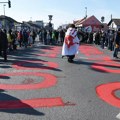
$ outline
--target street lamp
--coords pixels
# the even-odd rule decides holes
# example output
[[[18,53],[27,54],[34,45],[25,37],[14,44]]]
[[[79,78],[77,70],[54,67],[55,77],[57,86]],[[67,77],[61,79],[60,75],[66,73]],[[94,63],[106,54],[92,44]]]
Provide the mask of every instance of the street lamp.
[[[5,12],[5,5],[6,7],[5,3],[3,6],[4,18],[4,29],[6,29],[6,23]]]
[[[6,5],[4,3],[3,7],[4,13],[4,17],[5,15],[5,7]]]
[[[49,19],[49,28],[52,29],[52,23],[51,23],[53,15],[48,15]]]
[[[102,24],[105,20],[105,17],[103,15],[101,18],[101,19]]]
[[[87,17],[87,7],[85,7],[85,11],[86,9],[85,14],[85,20]]]
[[[51,23],[53,15],[52,17],[52,15],[48,15],[50,23]]]

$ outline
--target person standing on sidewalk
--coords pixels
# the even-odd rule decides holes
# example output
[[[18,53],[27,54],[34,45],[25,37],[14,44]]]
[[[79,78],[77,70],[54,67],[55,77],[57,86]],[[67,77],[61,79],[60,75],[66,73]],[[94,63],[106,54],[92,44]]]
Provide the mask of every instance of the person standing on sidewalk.
[[[13,51],[13,41],[12,36],[12,32],[11,28],[8,32],[7,36],[8,42],[8,47],[9,51]]]
[[[113,55],[113,57],[118,58],[118,54],[120,46],[120,28],[119,28],[116,35],[115,42],[115,47]]]
[[[104,49],[106,37],[106,35],[105,31],[101,31],[101,48]]]
[[[72,63],[74,58],[75,58],[75,55],[78,51],[79,45],[79,41],[80,41],[77,36],[77,31],[74,24],[70,24],[66,33],[63,45],[62,50],[62,58],[65,56],[67,56],[68,60],[68,62]]]
[[[5,58],[4,59],[5,63],[7,60],[7,53],[8,45],[8,41],[7,37],[6,30],[4,30],[0,29],[0,55]]]

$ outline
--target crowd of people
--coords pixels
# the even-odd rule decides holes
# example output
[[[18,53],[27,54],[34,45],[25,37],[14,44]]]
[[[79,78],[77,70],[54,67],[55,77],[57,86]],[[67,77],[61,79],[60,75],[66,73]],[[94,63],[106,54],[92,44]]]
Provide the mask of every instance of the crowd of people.
[[[4,61],[7,61],[7,53],[12,51],[16,51],[18,47],[23,47],[27,48],[28,46],[32,46],[35,42],[36,37],[38,37],[40,42],[46,45],[62,45],[64,41],[65,34],[65,30],[55,30],[39,29],[41,30],[35,29],[32,30],[28,29],[22,29],[18,31],[16,30],[11,30],[11,29],[6,31],[5,29],[1,29],[0,27],[0,56],[4,58]]]
[[[113,51],[114,51],[113,53],[113,57],[118,58],[118,53],[120,46],[119,47],[120,43],[120,27],[119,29],[115,31],[116,30],[112,30],[110,29],[106,31],[100,30],[102,31],[94,32],[95,33],[91,32],[92,33],[85,32],[81,32],[80,30],[79,35],[80,37],[78,38],[81,38],[81,42],[84,42],[85,43],[98,45],[103,49],[107,48],[108,50]]]
[[[68,29],[52,30],[42,29],[38,30],[22,29],[19,31],[11,30],[11,29],[7,31],[2,29],[0,29],[0,57],[1,55],[4,59],[4,61],[7,61],[7,52],[8,52],[12,51],[17,50],[18,46],[27,48],[28,46],[32,46],[35,42],[36,37],[38,36],[40,42],[46,45],[64,45],[65,39],[66,39],[65,37],[68,32],[67,31],[69,30],[69,26]],[[72,24],[72,28],[75,29],[76,33],[75,37],[76,35],[80,41],[79,42],[83,43],[99,45],[102,49],[106,48],[111,51],[115,51],[113,53],[113,57],[118,58],[118,54],[120,42],[120,29],[119,29],[116,31],[112,30],[104,31],[102,30],[98,32],[90,32],[92,33],[86,32],[81,31],[83,30],[78,29],[73,25]],[[69,33],[70,35],[70,30]]]
[[[39,31],[39,36],[40,42],[41,42],[46,45],[62,45],[63,44],[65,35],[66,29],[56,30],[49,30],[43,29]]]
[[[24,29],[19,31],[11,30],[11,29],[7,31],[4,29],[0,29],[0,57],[1,55],[4,59],[4,61],[7,61],[7,53],[12,51],[16,51],[18,46],[20,47],[24,47],[27,48],[27,46],[32,46],[30,45],[34,44],[36,36],[37,36],[37,32],[34,30],[30,30]]]

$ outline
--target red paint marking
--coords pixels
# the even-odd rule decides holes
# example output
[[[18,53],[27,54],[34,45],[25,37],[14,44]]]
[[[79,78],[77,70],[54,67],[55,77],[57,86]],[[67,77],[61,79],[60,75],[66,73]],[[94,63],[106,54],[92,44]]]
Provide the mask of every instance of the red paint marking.
[[[18,109],[23,108],[30,108],[45,107],[50,107],[61,106],[65,106],[65,105],[61,98],[59,97],[57,98],[40,98],[28,100],[19,100],[5,101],[0,101],[0,109],[17,109],[20,108]]]
[[[2,101],[0,101],[0,109],[13,109],[28,108],[45,107],[52,107],[59,106],[72,105],[76,105],[69,102],[70,103],[64,103],[62,99],[59,97],[55,97],[57,98],[41,98],[25,100],[14,100],[6,101],[8,100]],[[4,84],[0,84],[0,89],[4,89],[19,90],[26,90],[33,89],[48,88],[52,86],[56,85],[57,81],[56,77],[50,74],[44,73],[25,72],[21,72],[17,73],[13,73],[1,74],[0,76],[1,78],[7,76],[35,76],[42,77],[45,79],[40,83],[33,84],[27,85],[16,85]],[[26,64],[26,62],[34,62],[32,61],[26,61],[24,62],[19,62],[15,64],[13,64],[13,67],[17,69],[30,69],[30,70],[34,68],[35,69],[41,69],[39,68],[34,67],[24,68],[26,67],[21,65]],[[46,67],[42,67],[41,65],[42,69],[49,69],[51,67],[57,68],[58,66],[58,65],[54,63],[48,62],[49,67],[48,68]],[[33,82],[32,80],[28,80],[27,82]],[[38,62],[42,63],[41,61]],[[35,61],[34,61],[35,63],[37,62]]]
[[[84,45],[80,46],[80,52],[86,55],[86,56],[93,55],[102,55],[104,53],[102,52],[98,49],[93,46],[87,46],[89,45],[85,46],[87,45]]]
[[[81,46],[80,47],[80,52],[86,56],[86,58],[87,56],[89,60],[103,60],[103,55],[104,53],[99,50],[99,49],[94,47],[94,46],[87,45],[83,45]]]
[[[109,58],[111,57],[103,57],[102,60],[103,58],[103,62],[98,62],[94,64],[100,66],[107,65],[115,67],[119,67],[120,65],[120,64],[116,63]]]
[[[57,54],[59,54],[61,48],[59,47],[52,47],[54,48],[50,48],[48,51],[48,49],[44,50],[41,51],[46,52],[48,53],[46,54],[38,54],[35,56],[41,56],[45,57],[56,58],[57,56]]]
[[[13,68],[20,69],[29,70],[33,69],[37,70],[42,69],[51,69],[58,68],[58,64],[53,62],[48,62],[38,61],[20,61],[22,62],[17,62],[12,65]],[[39,63],[42,64],[40,63],[45,64],[49,65],[47,66],[41,66],[43,65],[39,66],[35,67],[36,66],[30,67],[25,67],[24,64],[25,66],[28,62],[30,65],[30,62],[33,63]]]
[[[120,70],[115,70],[108,68],[104,68],[106,67],[93,65],[92,64],[91,68],[97,70],[109,73],[114,73],[119,74],[120,72]]]
[[[97,95],[104,101],[113,106],[120,108],[120,98],[119,98],[115,95],[115,91],[120,90],[120,82],[115,82],[117,83],[110,83],[101,85],[96,88]],[[93,69],[109,73],[118,73],[119,75],[120,71],[119,69],[115,69],[105,68],[108,67],[112,67],[116,68],[120,67],[120,64],[117,64],[109,59],[111,58],[106,56],[105,57],[101,57],[102,59],[99,59],[103,61],[105,61],[101,63],[100,61],[98,64],[98,62],[94,64],[91,66]],[[99,56],[103,54],[102,52],[96,51],[98,50],[88,46],[82,46],[84,47],[80,47],[80,49],[81,53],[82,53],[87,56],[88,56],[90,60],[100,60],[97,58],[97,59],[92,56],[93,55],[97,56],[98,54]]]
[[[35,76],[42,77],[45,79],[40,83],[33,84],[29,84],[23,85],[25,84],[18,85],[4,84],[0,84],[0,89],[4,89],[17,90],[24,90],[37,89],[48,88],[57,84],[57,79],[54,75],[45,73],[38,73],[34,72],[36,73],[32,72],[20,72],[22,73],[18,72],[20,73],[12,73],[2,74],[0,75],[1,79],[3,75],[3,77],[6,76]]]
[[[106,62],[100,63],[96,63],[91,66],[91,68],[97,70],[109,73],[120,73],[120,70],[119,69],[115,69],[105,68],[108,66],[115,67],[115,68],[119,68],[120,66],[120,64],[114,62],[110,60],[110,57],[109,59],[107,58],[103,60]],[[105,65],[106,67],[104,67]]]
[[[110,59],[110,57],[106,56],[101,55],[103,56],[97,55],[99,56],[95,55],[97,56],[91,56],[87,59],[92,60],[103,61],[107,61],[107,63]]]
[[[116,82],[114,83],[110,83],[101,85],[96,88],[96,91],[99,97],[106,102],[113,106],[120,108],[120,98],[116,97],[114,93],[116,92],[114,91],[120,90],[120,82]]]

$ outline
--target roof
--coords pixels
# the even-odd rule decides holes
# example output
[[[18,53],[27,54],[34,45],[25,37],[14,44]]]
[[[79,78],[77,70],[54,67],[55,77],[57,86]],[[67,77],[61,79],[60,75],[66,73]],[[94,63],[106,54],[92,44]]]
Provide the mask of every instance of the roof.
[[[74,22],[75,25],[79,25],[83,23],[82,22],[86,19],[85,18],[75,21]]]
[[[25,21],[21,24],[24,26],[31,27],[41,28],[42,27],[38,25],[31,22],[32,21],[26,22]]]
[[[78,21],[75,25],[81,25],[79,24],[88,25],[101,25],[101,23],[94,15],[87,18],[84,18]]]
[[[12,22],[21,23],[19,22],[18,22],[12,18],[7,16],[1,15],[0,17],[0,21],[1,20],[5,19],[11,22]]]
[[[40,28],[41,28],[41,26],[31,22],[28,22],[29,25],[33,27]]]
[[[120,25],[120,19],[111,19],[109,23],[108,22],[108,27],[113,21],[117,26]]]

